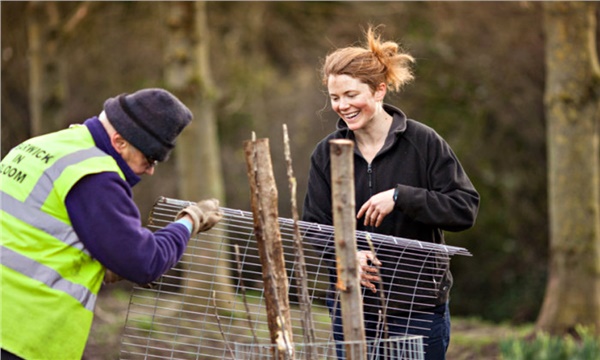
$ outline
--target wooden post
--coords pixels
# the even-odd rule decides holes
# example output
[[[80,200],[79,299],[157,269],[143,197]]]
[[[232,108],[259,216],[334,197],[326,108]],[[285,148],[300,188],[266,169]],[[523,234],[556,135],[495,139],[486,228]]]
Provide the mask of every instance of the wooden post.
[[[268,139],[259,139],[244,142],[244,147],[247,165],[247,170],[251,191],[251,203],[255,231],[260,259],[262,266],[264,293],[266,305],[268,325],[272,343],[277,345],[276,359],[294,359],[294,353],[291,318],[289,310],[288,283],[281,237],[278,219],[278,195],[272,168]]]
[[[357,257],[357,246],[355,233],[356,221],[353,155],[354,145],[352,141],[344,139],[330,140],[332,191],[333,217],[337,272],[337,288],[340,292],[344,341],[349,342],[346,346],[346,360],[367,359],[362,298]]]

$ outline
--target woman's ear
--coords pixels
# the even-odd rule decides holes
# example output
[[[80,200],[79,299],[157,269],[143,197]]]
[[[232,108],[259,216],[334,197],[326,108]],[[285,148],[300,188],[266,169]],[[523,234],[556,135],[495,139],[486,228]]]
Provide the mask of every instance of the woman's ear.
[[[385,97],[387,90],[387,86],[386,84],[382,82],[377,87],[375,91],[374,98],[375,96],[376,101],[383,101],[383,100]]]

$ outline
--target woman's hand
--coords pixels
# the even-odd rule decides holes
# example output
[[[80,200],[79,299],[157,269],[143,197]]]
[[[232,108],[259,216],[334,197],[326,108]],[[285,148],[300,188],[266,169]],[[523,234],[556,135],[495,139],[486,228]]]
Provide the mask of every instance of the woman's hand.
[[[366,202],[361,207],[357,215],[357,219],[360,219],[364,214],[364,225],[369,226],[371,225],[377,227],[380,225],[383,220],[394,208],[395,203],[393,197],[395,188],[390,190],[384,191],[374,195]]]
[[[357,252],[357,260],[359,264],[359,272],[360,284],[370,289],[373,293],[377,292],[376,286],[371,282],[379,282],[380,278],[378,275],[378,271],[377,266],[381,266],[381,263],[375,256],[371,251],[363,251],[365,250]]]

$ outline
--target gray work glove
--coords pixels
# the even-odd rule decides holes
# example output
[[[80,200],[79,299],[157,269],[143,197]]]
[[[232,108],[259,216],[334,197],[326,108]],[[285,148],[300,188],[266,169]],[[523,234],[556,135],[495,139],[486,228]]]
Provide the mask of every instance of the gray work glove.
[[[175,220],[178,220],[188,214],[192,218],[193,224],[192,235],[195,235],[201,232],[207,231],[220,221],[223,215],[219,210],[219,201],[216,199],[211,199],[207,200],[203,200],[195,204],[190,205],[179,212],[176,216]]]

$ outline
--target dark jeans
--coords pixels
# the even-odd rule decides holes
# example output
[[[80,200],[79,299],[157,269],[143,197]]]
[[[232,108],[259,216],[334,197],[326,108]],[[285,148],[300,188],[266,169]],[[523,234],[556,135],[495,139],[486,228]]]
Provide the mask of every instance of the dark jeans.
[[[423,341],[425,353],[425,360],[445,360],[450,340],[450,313],[447,303],[435,307],[424,313],[412,312],[409,319],[402,317],[388,316],[387,322],[388,328],[388,338],[412,335],[423,336]],[[383,338],[382,331],[376,315],[364,314],[365,330],[367,341],[375,339],[379,339]],[[334,334],[334,339],[338,342],[343,341],[343,332],[340,306],[338,303],[336,314],[332,321]],[[379,350],[375,352],[371,348],[367,359],[386,359],[386,356],[380,356],[377,354],[385,354],[384,350]],[[342,345],[336,345],[337,358],[341,360],[345,359],[344,348]],[[334,304],[332,300],[329,298],[327,302],[330,312]]]

